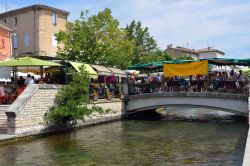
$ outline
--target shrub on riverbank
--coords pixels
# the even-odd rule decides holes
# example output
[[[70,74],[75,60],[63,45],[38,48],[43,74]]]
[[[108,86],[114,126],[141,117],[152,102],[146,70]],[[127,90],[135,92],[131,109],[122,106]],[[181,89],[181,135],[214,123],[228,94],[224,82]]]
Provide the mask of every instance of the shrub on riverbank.
[[[71,121],[79,120],[83,120],[85,118],[84,117],[88,116],[94,112],[102,112],[101,108],[89,108],[86,106],[92,102],[89,98],[89,76],[87,72],[82,69],[81,72],[72,74],[73,78],[73,79],[68,85],[64,86],[62,86],[55,100],[55,106],[45,115],[47,120],[52,121],[56,123],[65,123]]]

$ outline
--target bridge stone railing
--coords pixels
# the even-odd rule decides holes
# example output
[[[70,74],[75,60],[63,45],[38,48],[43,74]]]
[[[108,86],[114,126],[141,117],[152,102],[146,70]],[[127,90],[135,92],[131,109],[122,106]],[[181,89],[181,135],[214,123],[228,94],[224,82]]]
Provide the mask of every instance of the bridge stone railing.
[[[131,82],[127,84],[128,94],[131,95],[162,92],[211,92],[222,93],[239,94],[243,94],[248,95],[249,93],[249,87],[247,81],[245,82],[234,81],[228,80],[223,81],[203,80],[197,80],[191,81],[181,80],[177,81],[167,80],[169,81],[158,82],[142,83],[134,82],[136,83],[131,83]]]
[[[221,110],[229,112],[237,113],[245,116],[248,115],[248,102],[249,98],[248,95],[242,94],[215,93],[213,92],[162,92],[158,93],[149,93],[133,95],[127,95],[125,98],[125,113],[129,113],[146,110],[150,109],[154,109],[164,107],[172,106],[191,107],[195,107],[212,109]]]
[[[130,100],[140,98],[157,97],[198,97],[215,98],[229,99],[242,100],[246,101],[248,100],[248,96],[244,94],[232,94],[224,93],[206,92],[161,92],[157,93],[148,93],[133,95],[128,95],[127,98],[128,99]]]

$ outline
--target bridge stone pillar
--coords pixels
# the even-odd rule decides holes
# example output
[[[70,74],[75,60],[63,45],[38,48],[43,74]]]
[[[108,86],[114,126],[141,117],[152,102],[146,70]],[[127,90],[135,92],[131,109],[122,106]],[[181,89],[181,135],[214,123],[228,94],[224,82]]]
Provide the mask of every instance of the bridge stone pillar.
[[[16,114],[13,112],[6,112],[7,118],[8,116],[7,127],[8,125],[7,130],[7,134],[11,135],[15,135],[16,131]]]

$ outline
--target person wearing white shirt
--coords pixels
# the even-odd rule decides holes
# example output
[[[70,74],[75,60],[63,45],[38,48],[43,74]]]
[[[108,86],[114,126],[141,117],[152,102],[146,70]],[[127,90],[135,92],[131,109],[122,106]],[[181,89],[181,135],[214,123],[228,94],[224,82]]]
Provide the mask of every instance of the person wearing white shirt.
[[[34,84],[34,80],[32,78],[30,74],[29,73],[25,81],[25,85],[27,86],[31,84]]]

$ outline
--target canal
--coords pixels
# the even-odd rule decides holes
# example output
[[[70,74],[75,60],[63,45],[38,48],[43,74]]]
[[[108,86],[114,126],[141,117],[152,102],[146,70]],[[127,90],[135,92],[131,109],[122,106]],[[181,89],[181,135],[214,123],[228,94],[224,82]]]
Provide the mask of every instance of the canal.
[[[56,135],[33,139],[29,139],[15,143],[8,144],[0,146],[0,165],[8,166],[23,165],[158,165],[207,165],[220,165],[233,166],[242,165],[243,158],[248,129],[247,123],[232,122],[228,123],[220,122],[193,122],[161,120],[155,120],[129,119],[90,127]]]

